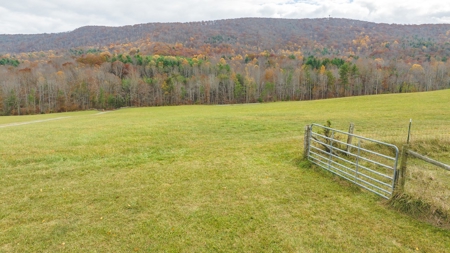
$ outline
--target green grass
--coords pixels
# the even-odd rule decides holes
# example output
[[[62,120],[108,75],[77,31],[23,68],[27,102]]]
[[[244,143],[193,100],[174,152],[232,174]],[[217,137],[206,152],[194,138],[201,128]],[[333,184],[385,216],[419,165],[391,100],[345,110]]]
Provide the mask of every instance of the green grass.
[[[347,129],[349,121],[355,123],[356,133],[399,144],[405,141],[409,119],[413,118],[413,143],[431,147],[430,138],[443,148],[447,145],[450,90],[436,92],[347,98],[330,100],[226,106],[191,106],[123,109],[104,114],[88,112],[0,118],[0,125],[38,120],[50,117],[72,117],[51,121],[1,128],[0,143],[0,252],[215,252],[424,252],[446,252],[450,247],[450,232],[430,225],[388,208],[380,198],[318,169],[309,168],[301,161],[304,126],[314,122],[323,124],[329,119],[337,129]],[[427,155],[448,159],[450,153],[440,148]]]

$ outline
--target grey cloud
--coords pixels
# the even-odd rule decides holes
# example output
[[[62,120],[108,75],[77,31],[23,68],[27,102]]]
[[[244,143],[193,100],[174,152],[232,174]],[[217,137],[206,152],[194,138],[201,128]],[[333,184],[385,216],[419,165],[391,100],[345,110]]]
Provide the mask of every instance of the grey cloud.
[[[437,22],[445,22],[449,23],[450,21],[450,11],[438,11],[440,12],[436,12],[432,17]]]
[[[374,3],[372,2],[361,2],[361,6],[367,8],[367,9],[369,12],[370,15],[371,13],[376,11],[377,9]]]
[[[135,0],[120,1],[116,0],[82,0],[72,1],[50,0],[24,0],[20,1],[5,1],[0,7],[0,33],[45,33],[69,31],[85,25],[97,25],[116,26],[155,22],[183,22],[248,17],[318,18],[329,16],[354,19],[383,23],[430,23],[449,22],[450,6],[442,1],[434,0],[427,0],[427,6],[418,1],[366,0],[322,0],[232,0],[224,1],[202,0],[173,0],[169,2],[152,0],[147,1]]]
[[[263,15],[261,16],[272,16],[277,12],[274,9],[268,6],[263,6],[265,7],[260,8],[258,12],[259,13]]]

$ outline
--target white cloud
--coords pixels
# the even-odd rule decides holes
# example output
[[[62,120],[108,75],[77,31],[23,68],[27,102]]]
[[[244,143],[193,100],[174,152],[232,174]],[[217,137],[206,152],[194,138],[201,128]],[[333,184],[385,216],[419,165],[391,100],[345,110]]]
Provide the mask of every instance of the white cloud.
[[[146,1],[136,0],[119,1],[115,0],[83,0],[71,1],[49,0],[23,0],[19,1],[4,1],[0,7],[0,33],[16,34],[21,33],[45,33],[69,31],[85,25],[97,25],[116,26],[155,22],[183,22],[248,17],[306,18],[322,18],[327,16],[362,20],[380,23],[422,24],[427,23],[450,23],[450,5],[440,0],[419,1],[415,0],[406,1],[378,0],[282,0],[231,0],[227,1],[197,0]]]

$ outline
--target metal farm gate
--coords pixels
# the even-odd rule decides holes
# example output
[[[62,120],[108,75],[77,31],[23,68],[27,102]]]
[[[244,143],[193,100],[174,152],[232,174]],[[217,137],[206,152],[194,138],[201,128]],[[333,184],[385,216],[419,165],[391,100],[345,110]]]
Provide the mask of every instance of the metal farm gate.
[[[305,156],[313,163],[329,171],[354,183],[359,186],[383,197],[389,199],[394,191],[397,174],[397,166],[399,154],[398,148],[394,145],[375,140],[352,134],[353,131],[346,132],[315,124],[310,125],[312,126],[307,126],[305,134]]]

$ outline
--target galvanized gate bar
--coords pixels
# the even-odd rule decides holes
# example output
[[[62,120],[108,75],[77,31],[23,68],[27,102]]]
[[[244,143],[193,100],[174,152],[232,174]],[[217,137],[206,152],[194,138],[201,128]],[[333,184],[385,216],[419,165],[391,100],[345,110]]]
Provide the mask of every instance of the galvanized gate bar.
[[[348,180],[366,189],[379,195],[383,197],[385,197],[384,195],[380,195],[379,192],[372,190],[374,189],[367,188],[367,186],[361,184],[352,179],[339,174],[333,171],[331,171],[331,172]],[[383,189],[379,187],[358,178],[354,178],[366,183],[371,186],[377,189],[386,193],[390,194],[391,192],[385,189]],[[330,167],[335,169],[340,172],[341,172],[346,175],[351,175],[348,173],[344,172],[341,170],[333,166],[330,166]],[[323,163],[322,161],[319,162]],[[335,163],[334,161],[333,163]]]
[[[385,167],[389,169],[393,169],[392,167],[375,161],[369,160],[365,158],[355,154],[348,152],[344,150],[339,150],[339,152],[353,156],[358,157],[361,159],[371,162],[372,162],[380,166]],[[385,155],[371,151],[367,153],[369,153],[380,156],[381,157],[394,161],[395,161],[395,158],[385,156]],[[331,146],[327,144],[316,140],[318,143],[322,144],[322,146],[327,146],[325,147],[331,148]],[[361,148],[360,150],[366,151],[370,151],[369,150]],[[344,142],[339,142],[342,143]]]
[[[377,182],[386,186],[390,187],[391,185],[386,183],[370,177],[362,173],[358,173],[358,175],[360,175],[370,179],[373,181]],[[332,161],[330,162],[340,166],[342,166],[344,165],[337,163],[339,162]],[[380,175],[392,180],[393,178],[390,177],[385,175],[379,174]],[[325,157],[318,155],[319,157],[324,158],[325,158]],[[348,168],[344,166],[347,169],[348,169]],[[371,169],[370,171],[372,171]],[[344,171],[343,173],[345,173]],[[313,153],[314,155],[314,152]]]
[[[362,150],[373,154],[378,155],[387,159],[395,161],[395,158],[393,157],[387,156],[370,150],[362,148],[359,148]],[[360,147],[337,140],[333,140],[335,141],[348,146],[356,148],[358,148]],[[325,136],[317,133],[312,132],[311,134],[317,136],[324,137],[322,138],[328,139],[330,140],[331,138]],[[342,152],[347,152],[344,150],[342,150]],[[378,144],[380,144],[379,142]],[[394,147],[396,147],[395,145]],[[348,136],[348,133],[347,134]]]
[[[397,173],[397,166],[399,154],[398,148],[394,145],[371,139],[324,126],[312,124],[309,130],[307,143],[309,143],[306,155],[311,162],[369,191],[388,199],[391,197],[394,190]],[[379,150],[371,150],[370,147],[363,147],[366,143],[370,145],[376,144]],[[346,136],[347,142],[337,139],[342,136]],[[356,141],[357,145],[352,144],[352,140]],[[328,131],[327,136],[324,131]]]
[[[334,156],[334,155],[332,156],[338,159],[343,160],[343,161],[360,167],[375,174],[382,176],[388,179],[394,179],[394,178],[388,175],[384,174],[381,173],[370,169],[366,167],[355,163],[350,161],[346,160],[345,159],[338,156]],[[310,147],[321,152],[325,152],[324,151],[319,149],[315,147]],[[317,155],[320,156],[320,155],[316,153],[312,152],[312,153]],[[322,158],[326,158],[322,156],[321,156]],[[393,169],[391,168],[389,167],[389,169]]]

